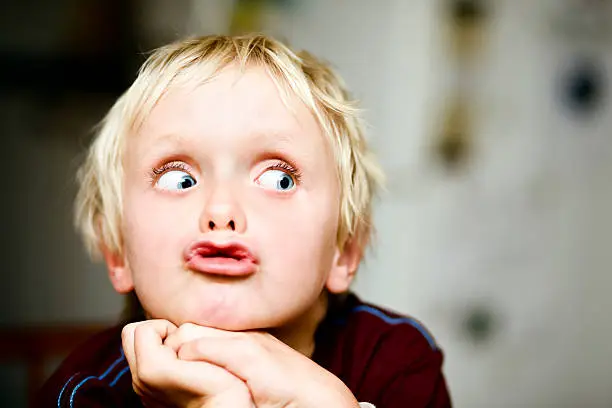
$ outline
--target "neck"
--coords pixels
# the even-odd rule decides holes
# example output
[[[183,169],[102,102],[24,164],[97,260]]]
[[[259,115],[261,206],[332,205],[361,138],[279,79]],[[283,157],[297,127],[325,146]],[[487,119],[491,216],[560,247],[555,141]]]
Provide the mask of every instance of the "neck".
[[[328,306],[328,296],[326,291],[323,291],[317,302],[302,315],[289,324],[282,327],[269,330],[269,333],[294,349],[308,357],[312,357],[315,347],[315,333],[320,323],[325,317]]]

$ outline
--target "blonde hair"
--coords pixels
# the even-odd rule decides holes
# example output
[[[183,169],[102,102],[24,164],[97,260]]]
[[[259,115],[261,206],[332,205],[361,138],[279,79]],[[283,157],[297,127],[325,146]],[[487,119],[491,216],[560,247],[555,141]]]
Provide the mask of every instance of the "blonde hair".
[[[126,138],[139,127],[158,101],[170,87],[183,80],[196,79],[207,82],[230,64],[239,64],[242,69],[252,65],[264,67],[285,96],[290,92],[298,96],[314,115],[331,143],[337,165],[341,194],[340,218],[337,239],[339,245],[343,245],[349,239],[358,239],[363,251],[371,233],[372,203],[374,192],[382,180],[382,173],[368,148],[359,111],[350,99],[342,81],[329,66],[306,52],[297,53],[278,41],[261,34],[250,34],[239,36],[206,36],[188,39],[170,44],[154,51],[143,65],[134,83],[117,101],[100,124],[85,161],[78,173],[79,188],[76,200],[75,222],[83,237],[86,247],[93,257],[98,256],[101,245],[115,253],[122,253],[123,245],[121,232],[122,218],[123,157]]]

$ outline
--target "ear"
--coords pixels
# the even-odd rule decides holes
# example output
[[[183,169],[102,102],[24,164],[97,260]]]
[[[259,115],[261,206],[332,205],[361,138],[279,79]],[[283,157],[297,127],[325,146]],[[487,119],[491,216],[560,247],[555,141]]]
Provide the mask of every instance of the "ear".
[[[108,271],[109,277],[112,285],[117,292],[123,294],[131,292],[134,288],[132,274],[127,261],[124,256],[109,250],[106,246],[102,246],[101,249]]]
[[[362,256],[362,247],[358,239],[353,238],[348,239],[343,248],[337,248],[336,251],[332,268],[327,278],[326,287],[329,292],[336,294],[346,292],[349,288],[354,278]]]

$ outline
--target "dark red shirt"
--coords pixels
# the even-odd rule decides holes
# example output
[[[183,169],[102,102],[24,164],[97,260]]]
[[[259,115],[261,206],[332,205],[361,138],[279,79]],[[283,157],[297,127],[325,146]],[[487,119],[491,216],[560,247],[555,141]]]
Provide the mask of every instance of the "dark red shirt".
[[[403,316],[360,301],[357,297],[351,294],[337,306],[331,308],[316,334],[316,344],[313,360],[338,377],[346,384],[360,402],[370,402],[378,408],[445,408],[452,406],[441,369],[443,358],[441,351],[428,331],[415,319]],[[139,399],[132,389],[130,371],[121,346],[121,327],[117,326],[96,336],[74,351],[44,385],[34,405],[41,408],[123,408],[142,407]]]

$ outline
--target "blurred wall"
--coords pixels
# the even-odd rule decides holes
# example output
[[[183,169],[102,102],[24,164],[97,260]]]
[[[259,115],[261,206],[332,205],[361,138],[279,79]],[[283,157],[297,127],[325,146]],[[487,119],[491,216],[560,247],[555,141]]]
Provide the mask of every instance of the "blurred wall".
[[[372,128],[370,133],[388,175],[388,190],[377,207],[378,240],[358,279],[356,290],[366,298],[416,316],[428,325],[446,352],[446,372],[454,400],[459,407],[611,407],[612,321],[606,317],[611,308],[612,224],[612,186],[608,180],[612,171],[612,108],[604,93],[599,110],[582,114],[569,106],[563,95],[572,84],[565,80],[575,65],[591,56],[603,71],[602,93],[612,72],[612,35],[584,38],[554,28],[569,2],[554,1],[502,0],[488,2],[490,16],[473,83],[473,131],[467,168],[450,173],[444,170],[431,149],[449,97],[446,86],[453,81],[445,27],[443,1],[363,1],[304,1],[275,28],[296,44],[331,60],[364,103]]]
[[[446,354],[445,371],[457,407],[605,407],[611,405],[612,322],[609,318],[612,254],[608,247],[612,233],[612,188],[607,181],[612,171],[611,108],[607,100],[593,115],[576,115],[562,102],[563,78],[579,55],[594,55],[608,78],[612,75],[612,50],[609,37],[597,42],[572,42],[549,28],[550,14],[560,1],[492,0],[492,14],[473,87],[473,129],[466,168],[445,172],[431,147],[438,133],[453,74],[444,31],[442,2],[429,0],[343,1],[299,0],[269,16],[268,30],[333,62],[364,105],[373,143],[388,174],[388,190],[377,205],[377,241],[359,275],[356,289],[364,298],[418,317],[431,329]],[[78,99],[54,120],[45,119],[29,98],[2,100],[1,120],[8,145],[3,151],[6,167],[3,234],[7,263],[9,296],[2,299],[0,323],[113,320],[120,309],[120,298],[113,293],[102,266],[90,264],[70,226],[75,160],[89,126],[99,119],[110,100],[93,101],[73,118]],[[155,1],[140,9],[141,44],[156,45],[180,34],[223,31],[229,15],[229,2],[214,0]],[[48,135],[72,134],[76,137],[52,137]]]

